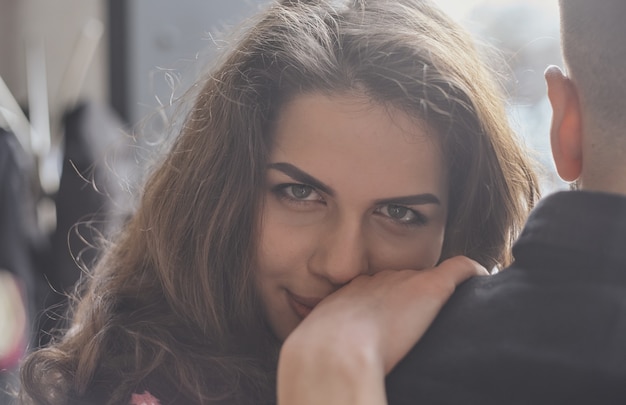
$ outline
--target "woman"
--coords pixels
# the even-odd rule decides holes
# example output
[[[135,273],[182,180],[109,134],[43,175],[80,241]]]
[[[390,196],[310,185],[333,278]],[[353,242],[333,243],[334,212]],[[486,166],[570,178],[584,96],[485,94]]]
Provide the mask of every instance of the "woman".
[[[359,281],[368,292],[379,278],[384,286],[403,284],[400,278],[439,273],[419,272],[455,255],[465,255],[489,269],[508,262],[507,250],[538,194],[535,177],[507,122],[500,93],[465,32],[429,2],[415,0],[289,1],[273,4],[259,16],[218,67],[197,84],[197,95],[178,139],[147,182],[138,210],[95,268],[76,307],[71,328],[52,345],[31,355],[23,367],[23,394],[37,403],[128,403],[132,394],[150,393],[162,403],[259,404],[276,402],[276,371],[281,343],[301,323],[308,327],[346,307],[342,302],[358,299]],[[451,271],[451,286],[480,271],[463,261],[464,271]],[[401,350],[384,361],[387,369],[402,355]],[[406,351],[419,336],[403,337]],[[419,313],[419,305],[414,303],[404,312]],[[435,294],[440,304],[451,291]],[[431,319],[438,305],[423,318]],[[280,358],[293,359],[289,350]],[[302,347],[299,339],[291,347]]]

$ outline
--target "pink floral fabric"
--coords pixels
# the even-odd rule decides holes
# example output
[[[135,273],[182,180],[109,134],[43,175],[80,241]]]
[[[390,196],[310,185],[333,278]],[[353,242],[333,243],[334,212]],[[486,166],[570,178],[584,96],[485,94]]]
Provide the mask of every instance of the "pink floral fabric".
[[[136,393],[132,395],[131,400],[129,405],[160,405],[160,402],[153,396],[148,392],[146,391],[142,394],[138,394]]]

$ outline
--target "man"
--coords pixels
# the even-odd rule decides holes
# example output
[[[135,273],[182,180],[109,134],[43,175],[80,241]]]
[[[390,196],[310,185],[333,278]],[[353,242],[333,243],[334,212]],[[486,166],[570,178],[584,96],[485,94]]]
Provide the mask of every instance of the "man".
[[[560,0],[562,42],[567,74],[553,66],[546,70],[548,94],[553,110],[551,141],[556,169],[564,180],[576,183],[581,190],[559,192],[544,198],[534,210],[513,250],[516,263],[496,275],[471,279],[459,287],[426,334],[386,379],[389,404],[626,404],[626,23],[626,2],[622,0]]]

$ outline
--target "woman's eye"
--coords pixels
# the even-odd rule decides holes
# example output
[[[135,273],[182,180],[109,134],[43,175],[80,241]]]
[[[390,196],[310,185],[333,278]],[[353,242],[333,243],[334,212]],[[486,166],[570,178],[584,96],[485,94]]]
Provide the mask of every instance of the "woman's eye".
[[[297,185],[292,185],[286,188],[285,191],[291,195],[289,196],[291,196],[297,199],[306,199],[312,194],[313,190],[311,187],[305,185],[299,184],[295,184]]]
[[[281,184],[274,188],[275,192],[280,196],[289,200],[300,202],[323,201],[323,200],[319,193],[313,187],[303,184]]]
[[[399,219],[401,220],[405,219],[410,219],[412,213],[408,208],[400,206],[390,205],[391,206],[387,206],[387,212],[389,216],[395,219]]]
[[[418,225],[426,223],[426,218],[421,214],[409,208],[403,206],[390,204],[381,207],[377,209],[377,212],[399,223],[409,225]]]

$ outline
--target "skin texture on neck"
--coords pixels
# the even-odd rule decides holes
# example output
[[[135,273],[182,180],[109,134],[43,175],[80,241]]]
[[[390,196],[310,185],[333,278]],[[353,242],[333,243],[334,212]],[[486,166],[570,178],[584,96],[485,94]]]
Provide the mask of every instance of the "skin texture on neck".
[[[604,192],[626,195],[626,164],[623,163],[626,161],[626,153],[621,152],[621,159],[618,158],[612,159],[613,163],[609,163],[600,156],[598,157],[594,156],[588,159],[590,169],[586,170],[584,165],[580,179],[579,188],[583,190]],[[595,162],[591,159],[598,160]]]
[[[578,188],[582,190],[622,194],[626,195],[626,146],[624,141],[625,137],[620,126],[609,120],[596,117],[589,105],[594,102],[586,98],[573,73],[569,73],[570,81],[578,96],[573,100],[579,104],[576,110],[580,117],[580,135],[582,162],[581,172],[578,181]]]
[[[621,130],[609,127],[603,128],[603,122],[597,122],[585,116],[584,100],[581,100],[582,122],[582,152],[583,163],[579,180],[579,189],[590,191],[596,191],[626,195],[626,146],[624,140],[626,136]]]

